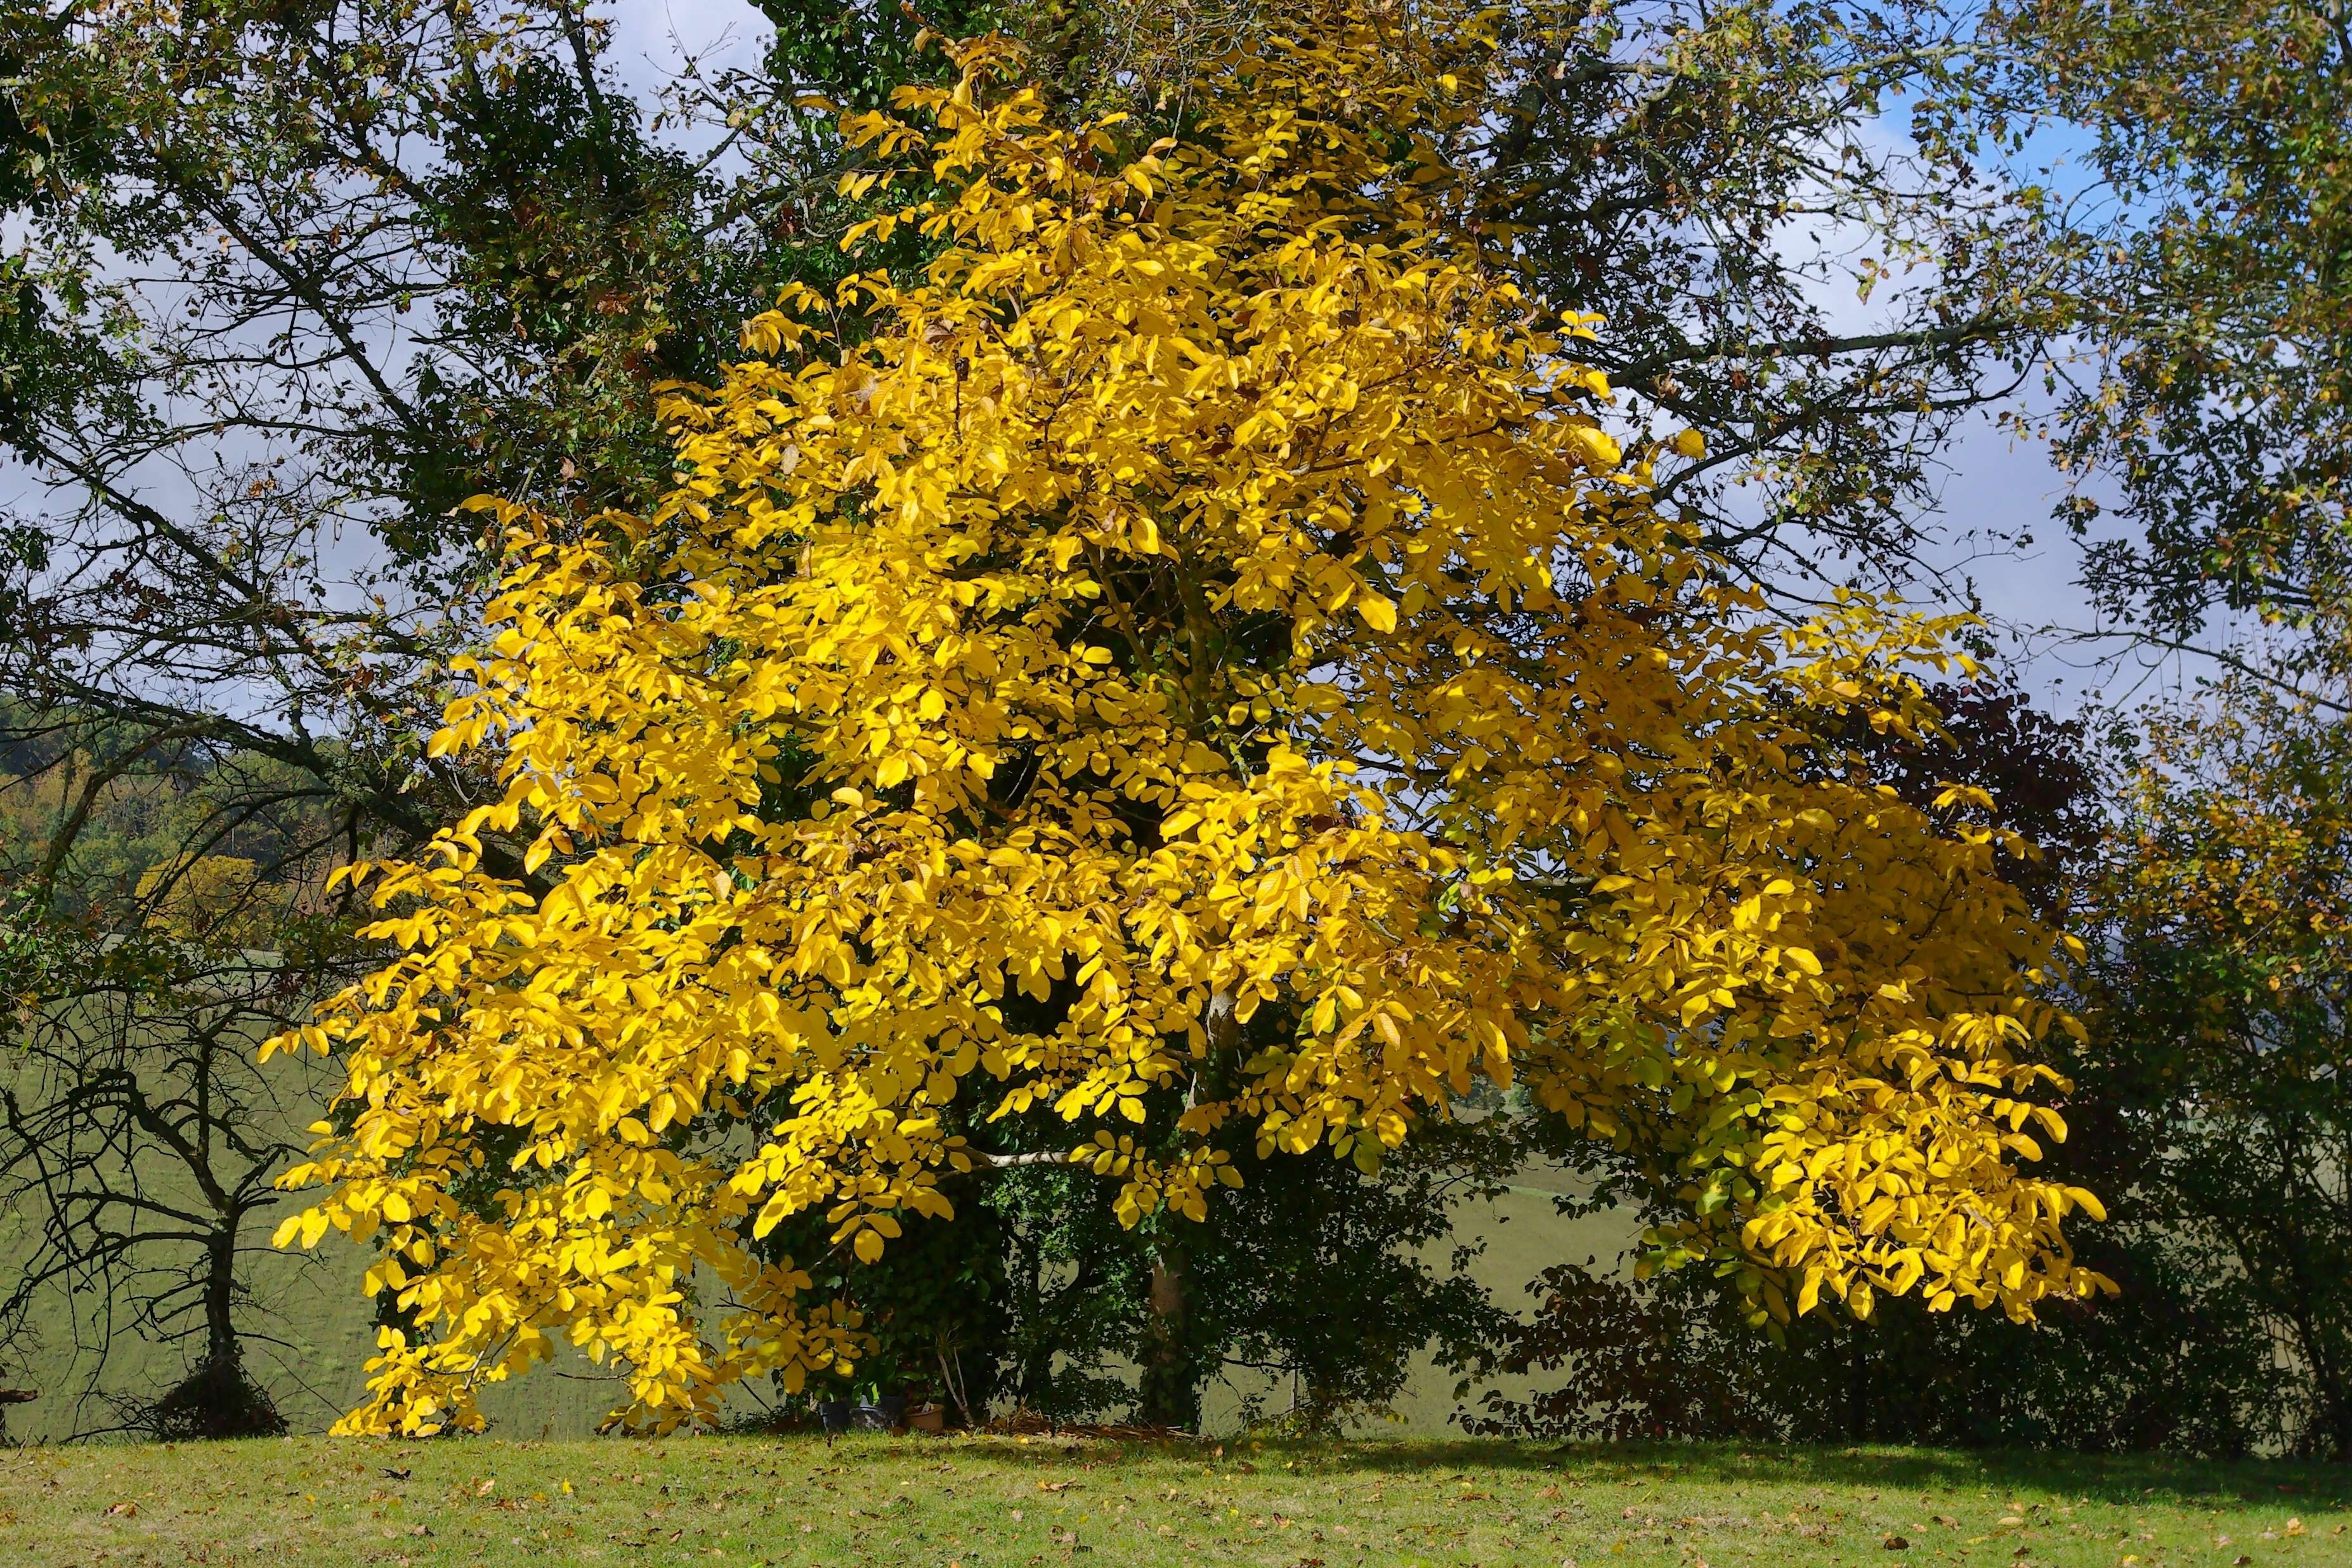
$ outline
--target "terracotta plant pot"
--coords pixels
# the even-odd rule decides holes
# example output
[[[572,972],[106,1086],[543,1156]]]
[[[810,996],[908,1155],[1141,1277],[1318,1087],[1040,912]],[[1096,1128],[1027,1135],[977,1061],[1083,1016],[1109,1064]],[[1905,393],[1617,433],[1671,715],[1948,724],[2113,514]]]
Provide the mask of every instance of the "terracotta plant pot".
[[[912,1411],[908,1417],[908,1424],[913,1430],[933,1435],[944,1434],[946,1411],[939,1405],[927,1404]]]

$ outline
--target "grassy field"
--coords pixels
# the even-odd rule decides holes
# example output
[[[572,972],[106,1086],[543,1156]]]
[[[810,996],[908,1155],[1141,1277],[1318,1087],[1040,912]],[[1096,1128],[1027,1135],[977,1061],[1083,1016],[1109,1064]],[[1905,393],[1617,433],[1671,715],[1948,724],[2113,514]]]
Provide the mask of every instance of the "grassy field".
[[[1143,1447],[1037,1439],[867,1437],[827,1445],[818,1438],[386,1444],[299,1438],[209,1447],[33,1448],[0,1454],[0,1561],[12,1564],[377,1564],[541,1563],[876,1565],[1247,1564],[1283,1568],[1423,1565],[1762,1568],[1796,1564],[2032,1563],[2061,1568],[2352,1563],[2352,1473],[2340,1468],[1916,1452],[1715,1447],[1617,1448],[1407,1441]]]

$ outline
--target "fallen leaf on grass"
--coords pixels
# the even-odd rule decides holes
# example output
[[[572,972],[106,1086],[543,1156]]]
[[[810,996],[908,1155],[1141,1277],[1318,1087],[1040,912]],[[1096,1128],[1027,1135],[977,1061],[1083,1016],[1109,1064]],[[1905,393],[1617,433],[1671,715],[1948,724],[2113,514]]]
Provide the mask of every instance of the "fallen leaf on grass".
[[[1883,1539],[1882,1545],[1883,1549],[1890,1551],[1899,1551],[1907,1550],[1910,1544],[1906,1538],[1898,1534],[1889,1534]]]
[[[134,1502],[121,1501],[109,1506],[105,1510],[106,1516],[125,1517],[135,1517],[140,1510]]]

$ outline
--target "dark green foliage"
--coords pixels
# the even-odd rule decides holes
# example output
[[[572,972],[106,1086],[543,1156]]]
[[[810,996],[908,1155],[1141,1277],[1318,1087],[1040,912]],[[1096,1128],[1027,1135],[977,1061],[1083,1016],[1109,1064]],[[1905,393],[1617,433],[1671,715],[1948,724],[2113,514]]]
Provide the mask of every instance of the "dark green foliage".
[[[1057,1419],[1135,1406],[1147,1420],[1196,1427],[1206,1387],[1224,1378],[1239,1392],[1244,1420],[1328,1432],[1388,1407],[1425,1351],[1447,1365],[1465,1363],[1502,1322],[1465,1269],[1478,1243],[1449,1243],[1455,1203],[1493,1192],[1505,1144],[1462,1127],[1430,1128],[1373,1176],[1329,1157],[1235,1153],[1245,1186],[1219,1195],[1204,1223],[1157,1215],[1128,1231],[1110,1215],[1108,1193],[1091,1173],[1034,1168],[996,1176],[983,1201],[1010,1218],[1014,1311],[1005,1353],[1007,1396]]]
[[[1142,1237],[1119,1227],[1097,1178],[1088,1173],[1046,1166],[1004,1173],[976,1195],[979,1203],[1001,1217],[1006,1238],[1010,1314],[1003,1341],[994,1352],[1002,1367],[998,1385],[1011,1403],[1058,1423],[1127,1407],[1134,1396],[1120,1361],[1139,1345],[1149,1313],[1150,1257]]]
[[[888,107],[891,90],[909,81],[936,79],[943,71],[943,57],[919,49],[918,36],[960,37],[986,32],[1003,24],[1007,7],[982,0],[945,0],[942,4],[915,7],[877,0],[753,0],[777,28],[766,66],[774,80],[819,94],[845,110],[866,111]]]
[[[1131,1413],[1158,1425],[1197,1428],[1204,1394],[1221,1380],[1233,1384],[1246,1422],[1331,1432],[1391,1405],[1424,1352],[1449,1365],[1467,1365],[1505,1321],[1464,1270],[1478,1244],[1449,1242],[1454,1203],[1492,1193],[1505,1143],[1465,1127],[1436,1131],[1374,1176],[1329,1158],[1239,1155],[1247,1185],[1212,1205],[1206,1223],[1158,1215],[1129,1229],[1112,1215],[1110,1188],[1092,1172],[1048,1163],[979,1172],[953,1194],[959,1212],[952,1223],[900,1216],[906,1232],[874,1266],[851,1260],[814,1216],[786,1223],[766,1243],[856,1305],[877,1342],[855,1384],[939,1399],[958,1415],[1021,1410],[1060,1423]]]
[[[2038,1448],[2101,1453],[2158,1450],[2223,1458],[2276,1447],[2284,1415],[2270,1338],[2195,1238],[2128,1220],[2085,1253],[2123,1286],[2120,1298],[2055,1310],[2030,1328],[1964,1310],[1930,1315],[1907,1300],[1885,1303],[1870,1322],[1812,1315],[1777,1336],[1758,1332],[1706,1277],[1685,1271],[1638,1281],[1587,1266],[1559,1265],[1534,1286],[1535,1315],[1498,1342],[1488,1373],[1540,1379],[1537,1392],[1517,1400],[1490,1390],[1463,1419],[1472,1432],[1589,1438],[1722,1438],[1916,1444],[1951,1447]]]
[[[1007,1276],[1005,1227],[984,1205],[961,1205],[953,1222],[909,1215],[902,1216],[903,1233],[875,1264],[866,1264],[827,1239],[830,1227],[820,1215],[799,1215],[772,1232],[765,1244],[769,1257],[790,1257],[809,1274],[819,1297],[846,1301],[860,1316],[870,1344],[853,1378],[811,1387],[811,1399],[845,1397],[863,1390],[937,1402],[957,1421],[984,1424],[999,1385],[999,1352],[1007,1332],[1013,1289]]]
[[[1337,1432],[1352,1420],[1384,1411],[1398,1397],[1417,1357],[1432,1352],[1441,1366],[1460,1366],[1496,1332],[1504,1320],[1466,1272],[1482,1242],[1454,1233],[1455,1205],[1469,1198],[1489,1196],[1506,1174],[1498,1145],[1472,1125],[1423,1128],[1418,1141],[1369,1177],[1345,1163],[1315,1154],[1237,1161],[1255,1194],[1213,1210],[1206,1237],[1190,1252],[1197,1312],[1210,1324],[1208,1348],[1225,1368],[1245,1368],[1276,1380],[1273,1392],[1244,1402],[1244,1414],[1303,1432]]]

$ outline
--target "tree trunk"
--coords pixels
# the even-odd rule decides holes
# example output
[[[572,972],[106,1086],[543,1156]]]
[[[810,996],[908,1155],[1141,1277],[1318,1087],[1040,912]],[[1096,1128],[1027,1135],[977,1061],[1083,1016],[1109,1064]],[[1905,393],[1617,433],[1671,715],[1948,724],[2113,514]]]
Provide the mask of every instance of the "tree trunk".
[[[1188,1331],[1188,1285],[1181,1251],[1165,1241],[1154,1249],[1150,1268],[1148,1322],[1139,1388],[1139,1416],[1143,1422],[1189,1432],[1199,1431],[1202,1371]],[[1210,1047],[1207,1061],[1197,1064],[1192,1086],[1186,1097],[1190,1107],[1204,1070],[1214,1081],[1238,1064],[1243,1034],[1234,992],[1222,988],[1210,996],[1202,1023]]]
[[[1850,1325],[1849,1410],[1849,1440],[1858,1443],[1868,1441],[1870,1427],[1871,1367],[1864,1334],[1859,1327]]]
[[[242,1365],[242,1346],[235,1327],[236,1274],[239,1213],[225,1214],[206,1241],[203,1283],[205,1351],[187,1376],[149,1408],[153,1435],[168,1442],[283,1434],[287,1425],[265,1392],[247,1378]]]
[[[233,1221],[225,1221],[215,1228],[208,1242],[204,1298],[205,1319],[205,1364],[222,1370],[237,1366],[241,1361],[241,1349],[233,1321],[236,1232]]]
[[[1196,1432],[1200,1422],[1200,1376],[1187,1337],[1187,1291],[1182,1259],[1176,1251],[1163,1247],[1153,1257],[1150,1286],[1150,1315],[1143,1367],[1139,1388],[1140,1417],[1145,1423]]]

